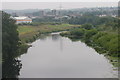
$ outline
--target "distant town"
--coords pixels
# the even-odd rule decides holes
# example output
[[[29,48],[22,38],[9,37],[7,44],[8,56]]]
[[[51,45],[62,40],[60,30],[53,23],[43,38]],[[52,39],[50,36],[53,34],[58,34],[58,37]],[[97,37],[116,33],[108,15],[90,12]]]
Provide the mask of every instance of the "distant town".
[[[28,10],[24,11],[26,10],[3,10],[5,11],[10,14],[11,14],[12,17],[16,20],[16,24],[23,23],[29,23],[34,22],[35,19],[49,19],[57,21],[57,20],[64,19],[70,19],[74,17],[79,17],[88,12],[89,14],[89,12],[93,13],[93,15],[101,17],[108,16],[117,17],[118,13],[118,8],[116,7],[104,7],[100,8],[87,8],[73,9],[69,9],[67,10],[59,8],[61,9],[46,9],[42,10],[36,9]]]

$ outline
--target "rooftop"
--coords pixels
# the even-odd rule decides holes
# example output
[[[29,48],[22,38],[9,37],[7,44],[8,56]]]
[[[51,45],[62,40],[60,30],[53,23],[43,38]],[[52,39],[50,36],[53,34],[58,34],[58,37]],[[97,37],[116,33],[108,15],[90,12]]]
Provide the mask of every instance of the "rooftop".
[[[27,18],[28,20],[28,17],[22,16],[18,17],[15,17],[13,18],[18,20],[21,19],[26,19]]]

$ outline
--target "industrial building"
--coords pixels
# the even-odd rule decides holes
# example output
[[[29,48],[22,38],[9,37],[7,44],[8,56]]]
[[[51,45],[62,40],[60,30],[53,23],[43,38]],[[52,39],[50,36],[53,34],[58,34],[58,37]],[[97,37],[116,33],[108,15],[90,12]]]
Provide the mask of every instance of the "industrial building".
[[[15,21],[16,19],[16,24],[23,23],[31,23],[32,21],[32,19],[28,17],[14,17]]]

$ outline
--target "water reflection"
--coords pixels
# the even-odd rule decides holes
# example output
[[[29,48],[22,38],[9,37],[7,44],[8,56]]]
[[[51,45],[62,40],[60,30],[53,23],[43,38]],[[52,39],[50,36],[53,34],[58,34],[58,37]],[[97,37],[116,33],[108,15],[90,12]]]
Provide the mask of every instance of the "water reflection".
[[[38,38],[44,41],[44,39],[45,41],[47,36],[43,34],[40,34],[42,35]]]
[[[2,77],[5,78],[10,78],[10,80],[19,80],[18,77],[21,78],[110,78],[117,77],[113,75],[112,65],[108,63],[106,59],[101,55],[100,55],[97,53],[91,48],[87,47],[84,43],[80,42],[73,42],[69,39],[65,37],[62,37],[58,34],[49,34],[49,36],[45,35],[40,36],[40,40],[36,40],[35,42],[31,43],[33,47],[29,48],[27,54],[21,56],[22,62],[21,61],[17,59],[7,60],[2,64],[3,69],[2,74],[3,74]],[[116,72],[115,73],[116,75]]]
[[[63,48],[63,41],[61,36],[57,33],[56,34],[52,34],[51,36],[53,41],[59,41],[60,43],[60,49],[62,52]]]
[[[54,41],[58,41],[60,37],[60,35],[56,34],[52,34],[52,40]]]
[[[91,48],[86,46],[85,43],[79,42],[81,41],[75,42],[71,41],[69,38],[63,37],[56,33],[52,34],[48,34],[50,35],[46,36],[45,40],[36,40],[35,42],[31,43],[32,47],[33,45],[34,47],[29,48],[27,54],[21,56],[23,67],[20,72],[22,74],[18,77],[23,78],[110,78],[117,77],[113,75],[113,66],[110,64],[108,62],[103,55],[99,55],[95,50]],[[34,62],[34,66],[33,64]],[[116,75],[116,72],[115,73]]]
[[[19,71],[20,73],[20,70],[22,67],[21,61],[17,59],[12,59],[14,60],[7,60],[2,63],[2,77],[3,79],[8,78],[14,78],[16,80],[18,80],[18,76],[20,75]],[[11,80],[12,80],[12,79],[11,79]]]

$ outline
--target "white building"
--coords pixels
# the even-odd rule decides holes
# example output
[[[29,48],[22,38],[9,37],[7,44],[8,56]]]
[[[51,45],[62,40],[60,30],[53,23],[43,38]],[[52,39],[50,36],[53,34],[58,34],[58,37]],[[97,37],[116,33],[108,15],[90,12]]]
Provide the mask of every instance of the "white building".
[[[99,15],[99,17],[104,17],[108,15],[106,15]]]
[[[31,23],[32,21],[32,19],[28,17],[14,17],[15,21],[16,19],[16,24],[23,23]]]

